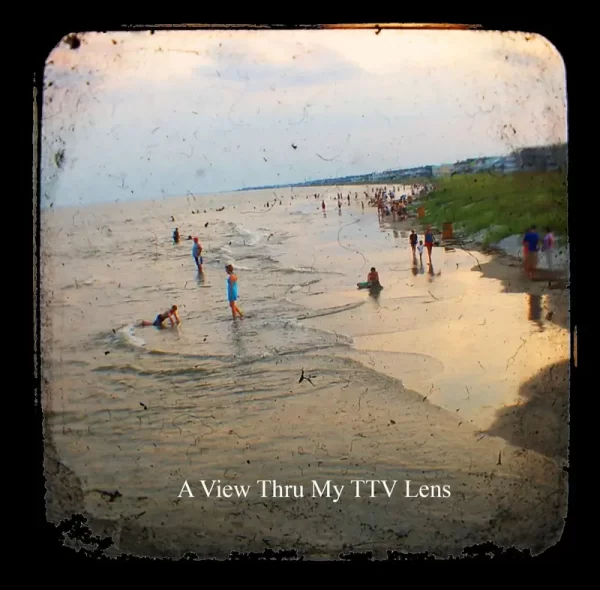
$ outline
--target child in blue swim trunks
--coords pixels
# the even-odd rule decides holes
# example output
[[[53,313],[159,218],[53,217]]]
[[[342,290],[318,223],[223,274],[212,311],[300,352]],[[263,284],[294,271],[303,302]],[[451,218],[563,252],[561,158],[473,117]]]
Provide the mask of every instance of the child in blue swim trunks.
[[[171,326],[175,326],[175,322],[180,325],[180,319],[178,315],[178,310],[177,305],[173,305],[172,308],[157,316],[153,322],[143,320],[143,321],[138,325],[142,327],[149,326],[153,326],[157,328],[164,328],[164,321],[169,319]]]

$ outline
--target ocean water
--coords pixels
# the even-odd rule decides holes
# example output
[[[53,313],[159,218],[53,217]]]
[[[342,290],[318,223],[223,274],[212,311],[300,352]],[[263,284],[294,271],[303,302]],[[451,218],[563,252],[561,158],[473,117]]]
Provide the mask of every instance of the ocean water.
[[[60,461],[76,479],[83,510],[113,534],[119,550],[163,556],[181,555],[187,551],[223,556],[232,550],[255,550],[266,547],[296,548],[316,558],[337,555],[343,546],[373,549],[433,550],[443,554],[489,539],[531,548],[546,544],[557,533],[566,495],[559,457],[540,449],[527,449],[514,437],[496,435],[500,412],[522,403],[522,385],[551,365],[568,360],[567,326],[530,316],[531,294],[509,291],[501,278],[489,278],[476,267],[494,263],[490,256],[459,250],[433,249],[433,271],[412,261],[408,245],[409,222],[394,224],[379,221],[375,210],[362,203],[365,186],[258,191],[43,210],[41,251],[43,403],[47,437]],[[356,498],[348,492],[339,504],[325,499],[264,499],[256,496],[256,480],[265,479],[291,484],[373,478],[453,486],[453,499]],[[197,493],[200,479],[255,486],[248,499],[179,498],[185,480]],[[227,302],[224,265],[232,263],[239,280],[239,303],[246,319],[233,321]],[[149,320],[176,303],[183,324],[177,329],[136,328],[141,319]],[[377,298],[356,288],[374,265],[385,288]],[[204,273],[198,275],[187,236],[198,236],[203,245]],[[555,295],[542,294],[536,302],[545,310],[560,306]],[[338,212],[336,192],[352,195]],[[171,235],[178,226],[183,241],[174,246]],[[322,212],[315,191],[324,195],[328,211]],[[120,496],[111,502],[104,492],[118,489]]]

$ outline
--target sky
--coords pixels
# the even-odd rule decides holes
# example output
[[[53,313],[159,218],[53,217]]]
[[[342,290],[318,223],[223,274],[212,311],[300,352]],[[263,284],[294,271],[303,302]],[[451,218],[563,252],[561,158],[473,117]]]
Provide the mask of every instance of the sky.
[[[251,186],[282,184],[425,165],[451,163],[470,157],[503,155],[519,147],[550,144],[567,141],[565,67],[559,52],[547,39],[534,34],[479,31],[347,30],[146,31],[82,34],[76,50],[61,40],[46,59],[42,110],[41,203],[56,206],[215,193]]]

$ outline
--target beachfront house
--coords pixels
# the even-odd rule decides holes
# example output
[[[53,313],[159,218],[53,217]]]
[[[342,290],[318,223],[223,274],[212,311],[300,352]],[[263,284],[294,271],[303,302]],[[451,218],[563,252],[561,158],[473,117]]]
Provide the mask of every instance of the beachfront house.
[[[432,167],[432,176],[435,177],[445,176],[450,175],[453,171],[453,164],[443,164],[441,165]]]

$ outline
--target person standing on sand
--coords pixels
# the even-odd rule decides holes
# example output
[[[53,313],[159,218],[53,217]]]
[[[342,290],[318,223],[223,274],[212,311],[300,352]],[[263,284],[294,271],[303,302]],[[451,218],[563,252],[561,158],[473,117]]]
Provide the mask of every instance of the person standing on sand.
[[[425,246],[427,249],[429,261],[430,266],[432,261],[431,259],[432,247],[433,247],[434,239],[433,233],[431,227],[432,226],[428,226],[425,235]]]
[[[192,252],[192,256],[194,259],[198,269],[198,272],[201,273],[202,271],[203,260],[201,256],[202,251],[202,247],[197,237],[194,237],[193,240]]]
[[[412,253],[414,258],[416,258],[416,246],[418,241],[418,237],[414,229],[412,229],[410,234],[409,237],[409,242],[411,247]]]
[[[423,241],[421,240],[418,245],[417,248],[419,255],[420,262],[421,266],[423,266],[423,262],[422,259],[424,247],[423,245]]]
[[[522,242],[522,249],[523,269],[524,271],[527,275],[528,269],[528,247],[527,243],[524,239]],[[527,235],[531,229],[531,227],[528,227],[525,232],[525,235]]]
[[[173,240],[174,244],[178,244],[180,241],[180,234],[178,228],[175,228],[174,232],[173,233]]]
[[[528,277],[532,280],[538,263],[538,247],[540,239],[535,225],[532,225],[531,227],[525,235],[523,241],[523,246],[525,254],[525,270]]]
[[[550,228],[548,226],[546,229],[546,234],[543,240],[543,249],[546,259],[547,265],[549,270],[553,270],[553,252],[555,240],[554,236]]]
[[[326,209],[326,204],[324,200],[322,200],[321,207],[324,212]]]
[[[236,313],[239,315],[240,319],[243,319],[244,315],[237,305],[238,293],[238,281],[237,277],[233,272],[233,265],[229,264],[225,267],[228,276],[227,279],[227,295],[230,307],[232,311],[232,316],[235,321]]]

